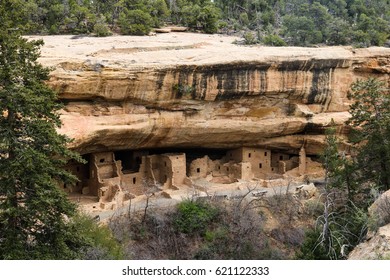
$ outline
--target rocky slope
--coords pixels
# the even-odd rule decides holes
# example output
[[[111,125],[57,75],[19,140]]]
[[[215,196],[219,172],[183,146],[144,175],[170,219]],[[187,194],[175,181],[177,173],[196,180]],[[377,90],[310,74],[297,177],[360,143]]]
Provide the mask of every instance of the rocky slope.
[[[366,260],[390,259],[390,191],[387,191],[380,196],[373,204],[369,209],[369,214],[371,221],[370,228],[367,235],[365,241],[356,246],[353,251],[349,254],[348,259],[355,260],[363,259]]]
[[[263,146],[273,149],[282,149],[296,154],[305,142],[307,154],[319,154],[324,141],[324,130],[333,119],[339,126],[339,135],[345,135],[349,130],[341,124],[348,118],[348,105],[347,92],[352,82],[360,78],[375,76],[390,84],[390,49],[381,48],[355,49],[343,47],[309,48],[274,48],[258,46],[250,47],[231,44],[236,38],[211,35],[180,33],[172,33],[149,37],[120,37],[98,38],[61,36],[43,37],[45,44],[42,50],[41,63],[54,68],[49,83],[66,103],[62,115],[63,125],[61,132],[75,139],[71,147],[82,153],[110,150],[150,148],[233,148],[241,146]]]

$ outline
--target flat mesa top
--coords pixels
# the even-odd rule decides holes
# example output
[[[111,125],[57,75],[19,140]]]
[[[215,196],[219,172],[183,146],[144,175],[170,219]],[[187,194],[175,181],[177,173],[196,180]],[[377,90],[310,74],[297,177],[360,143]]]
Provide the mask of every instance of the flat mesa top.
[[[108,66],[121,68],[142,67],[160,67],[180,65],[199,65],[216,64],[243,61],[276,61],[318,59],[346,59],[376,56],[390,56],[390,48],[375,47],[364,49],[355,49],[343,46],[310,48],[298,47],[283,47],[249,46],[233,44],[234,40],[241,40],[241,38],[216,34],[212,35],[193,33],[172,33],[159,34],[152,36],[124,36],[98,37],[63,35],[59,36],[27,36],[28,39],[42,39],[45,43],[41,50],[40,62],[47,66],[55,66],[64,62],[78,62],[101,63]]]

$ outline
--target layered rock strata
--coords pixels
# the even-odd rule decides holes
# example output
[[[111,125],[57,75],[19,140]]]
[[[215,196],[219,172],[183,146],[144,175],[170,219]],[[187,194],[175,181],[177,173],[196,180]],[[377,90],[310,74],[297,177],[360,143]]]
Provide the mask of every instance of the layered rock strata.
[[[45,45],[42,51],[41,63],[54,68],[49,84],[66,104],[62,114],[63,126],[60,131],[75,139],[70,146],[83,154],[104,151],[161,148],[204,148],[231,149],[246,146],[281,150],[297,155],[304,144],[307,155],[319,155],[324,145],[324,131],[333,119],[338,126],[338,133],[345,136],[349,129],[342,124],[349,118],[347,93],[353,81],[373,76],[383,80],[389,87],[390,81],[390,49],[381,48],[355,49],[344,47],[308,48],[272,48],[259,46],[247,47],[231,44],[235,38],[195,34],[171,33],[150,37],[122,37],[73,39],[68,36],[44,37]]]

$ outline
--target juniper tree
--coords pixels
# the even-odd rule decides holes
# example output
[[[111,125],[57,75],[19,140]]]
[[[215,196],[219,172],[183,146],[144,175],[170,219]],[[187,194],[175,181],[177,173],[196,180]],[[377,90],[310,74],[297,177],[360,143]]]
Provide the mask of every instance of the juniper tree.
[[[0,259],[65,259],[77,257],[83,242],[78,235],[74,233],[71,223],[67,222],[75,214],[76,208],[67,198],[65,194],[58,186],[59,182],[70,182],[75,179],[72,175],[64,171],[62,167],[68,158],[80,159],[77,155],[66,148],[69,139],[63,135],[58,134],[56,130],[61,124],[58,111],[61,106],[58,102],[56,94],[44,83],[48,78],[49,70],[37,62],[43,41],[28,41],[20,36],[12,29],[3,29],[0,33]]]

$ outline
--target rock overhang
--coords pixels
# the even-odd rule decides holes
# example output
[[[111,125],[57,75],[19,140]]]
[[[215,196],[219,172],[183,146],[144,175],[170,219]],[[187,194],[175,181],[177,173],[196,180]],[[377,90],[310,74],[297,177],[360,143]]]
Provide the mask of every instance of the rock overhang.
[[[63,126],[60,131],[75,139],[70,147],[84,153],[114,150],[162,148],[236,148],[242,146],[258,146],[297,152],[304,143],[308,154],[318,155],[324,146],[324,132],[333,119],[338,127],[338,134],[345,138],[348,130],[344,123],[349,118],[347,93],[353,81],[371,76],[378,77],[389,85],[390,49],[383,48],[353,49],[348,47],[300,48],[243,47],[231,44],[234,38],[196,34],[172,34],[139,38],[129,37],[89,38],[73,40],[67,36],[44,37],[45,45],[42,51],[41,61],[45,65],[54,67],[49,84],[67,104],[62,112]]]

